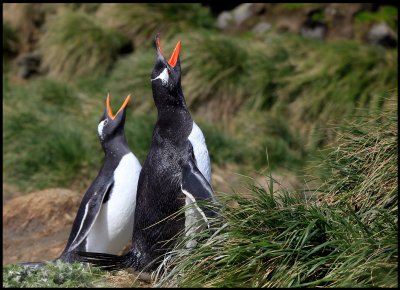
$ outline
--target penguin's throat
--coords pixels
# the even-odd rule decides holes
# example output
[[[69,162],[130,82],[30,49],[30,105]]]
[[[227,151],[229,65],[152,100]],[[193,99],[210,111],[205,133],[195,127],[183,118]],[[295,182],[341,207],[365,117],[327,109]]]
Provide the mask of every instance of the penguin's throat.
[[[183,94],[181,89],[177,89],[167,94],[159,93],[155,93],[154,96],[154,100],[159,114],[165,111],[169,112],[168,111],[180,109],[188,110]]]
[[[108,140],[104,140],[101,144],[104,152],[106,156],[109,155],[118,156],[122,156],[130,152],[130,150],[126,140],[125,133],[124,135],[123,133],[116,136],[113,136],[113,138]]]

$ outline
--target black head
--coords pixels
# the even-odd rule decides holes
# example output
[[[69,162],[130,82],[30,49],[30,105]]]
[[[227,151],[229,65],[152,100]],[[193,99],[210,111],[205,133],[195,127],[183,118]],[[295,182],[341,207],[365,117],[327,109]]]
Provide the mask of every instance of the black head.
[[[155,38],[156,56],[156,61],[155,65],[151,74],[151,79],[153,94],[154,99],[157,107],[163,104],[180,104],[184,103],[181,85],[181,69],[179,56],[181,44],[179,40],[169,60],[167,61],[164,56],[163,52],[161,48],[160,41],[158,33]]]
[[[120,136],[124,137],[124,126],[125,122],[126,110],[128,104],[130,100],[130,95],[127,96],[123,104],[116,114],[114,115],[111,108],[110,103],[110,96],[108,93],[106,103],[106,108],[99,122],[98,129],[98,133],[101,143],[103,147],[108,143],[113,140],[117,137]]]

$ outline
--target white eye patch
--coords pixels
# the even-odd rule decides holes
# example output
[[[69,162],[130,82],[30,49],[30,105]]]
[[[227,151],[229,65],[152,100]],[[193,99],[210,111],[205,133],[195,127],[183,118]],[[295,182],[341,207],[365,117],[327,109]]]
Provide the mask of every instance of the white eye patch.
[[[101,121],[98,126],[98,131],[99,137],[103,140],[104,138],[103,133],[103,129],[106,124],[107,126],[108,120],[106,119],[102,121]]]
[[[150,80],[153,81],[159,79],[161,79],[162,83],[162,85],[167,85],[169,80],[169,77],[167,68],[166,68],[155,78]]]

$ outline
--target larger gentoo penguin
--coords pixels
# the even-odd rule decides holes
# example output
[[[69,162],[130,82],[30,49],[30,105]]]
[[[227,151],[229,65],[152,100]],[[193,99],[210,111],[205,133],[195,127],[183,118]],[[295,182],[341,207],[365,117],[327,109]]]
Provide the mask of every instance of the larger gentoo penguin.
[[[203,133],[198,125],[197,125],[193,119],[193,124],[191,132],[188,138],[192,145],[194,153],[198,168],[200,171],[210,184],[212,184],[211,179],[211,166],[210,159],[207,147]],[[153,90],[161,85],[165,86],[168,82],[169,77],[169,73],[168,69],[177,67],[180,74],[180,64],[178,61],[179,54],[181,45],[179,40],[172,55],[168,62],[169,66],[164,68],[156,77],[151,79],[152,83],[157,80],[161,80],[161,82],[155,82],[155,86],[153,86]],[[160,40],[157,34],[156,36],[156,44],[159,57],[165,60],[163,52],[161,48]],[[177,86],[175,94],[179,94],[183,100],[186,107],[186,105],[180,81]]]
[[[185,205],[185,200],[188,196],[197,201],[213,201],[214,197],[212,187],[197,167],[192,144],[188,139],[193,127],[193,121],[185,103],[181,88],[181,73],[179,55],[180,42],[178,43],[170,60],[166,61],[160,50],[158,36],[156,36],[157,59],[151,75],[154,101],[158,112],[157,120],[153,132],[151,147],[144,163],[140,174],[137,195],[137,203],[134,221],[132,241],[132,247],[127,255],[119,256],[85,252],[77,254],[82,255],[82,261],[88,262],[108,270],[115,270],[130,267],[135,270],[146,271],[154,270],[160,262],[163,255],[171,249],[179,234],[183,233],[185,229],[185,217],[181,210]],[[198,209],[201,216],[206,219],[216,214],[212,209],[203,206],[199,203]]]
[[[60,257],[54,260],[60,259],[65,262],[80,261],[80,256],[76,255],[76,251],[91,251],[114,254],[118,254],[130,240],[132,236],[132,228],[136,203],[136,197],[138,180],[141,169],[140,163],[129,147],[125,138],[124,127],[127,106],[130,100],[130,96],[127,97],[118,112],[114,116],[110,104],[110,95],[107,95],[106,108],[98,126],[99,139],[105,154],[104,162],[97,176],[84,195],[75,218],[68,240],[67,244]],[[22,263],[27,266],[36,266],[44,263]]]
[[[194,157],[198,168],[210,185],[212,184],[211,179],[211,163],[204,135],[199,126],[198,126],[193,119],[193,124],[191,132],[188,137],[189,140],[193,148]],[[203,230],[204,226],[204,223],[198,224],[198,220],[202,220],[204,218],[203,214],[196,204],[196,199],[186,192],[184,192],[186,196],[185,203],[187,207],[185,214],[185,221],[186,235],[189,236],[196,231]],[[168,65],[154,78],[150,80],[155,83],[152,87],[156,94],[162,95],[163,90],[158,87],[162,86],[166,86],[168,82],[170,73],[168,71]],[[181,44],[179,40],[172,55],[168,62],[169,66],[179,71],[181,74],[180,61],[178,61]],[[177,85],[176,89],[173,93],[178,99],[178,95],[183,100],[183,104],[186,108],[186,104],[182,88],[180,81]],[[158,56],[165,61],[165,57],[162,50],[159,36],[156,34],[156,45]],[[188,248],[196,246],[196,242],[193,240],[188,240],[186,244]],[[161,82],[154,82],[160,78]],[[168,93],[165,93],[165,97],[168,98]]]

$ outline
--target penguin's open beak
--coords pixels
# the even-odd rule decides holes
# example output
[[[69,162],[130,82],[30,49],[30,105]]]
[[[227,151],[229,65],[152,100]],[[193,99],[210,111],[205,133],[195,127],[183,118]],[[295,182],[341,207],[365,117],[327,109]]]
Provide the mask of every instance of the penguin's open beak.
[[[120,111],[124,110],[127,106],[130,100],[131,96],[132,95],[128,95],[125,100],[121,107],[115,115],[113,115],[112,110],[110,104],[110,95],[108,92],[106,104],[107,106],[107,112],[109,117],[113,120],[114,120]]]
[[[174,68],[177,62],[179,55],[180,51],[181,43],[182,42],[178,41],[174,50],[168,62],[169,65],[173,68]],[[161,48],[160,41],[158,33],[157,32],[156,36],[157,52],[160,57],[161,55],[164,60],[165,58],[163,52]]]

